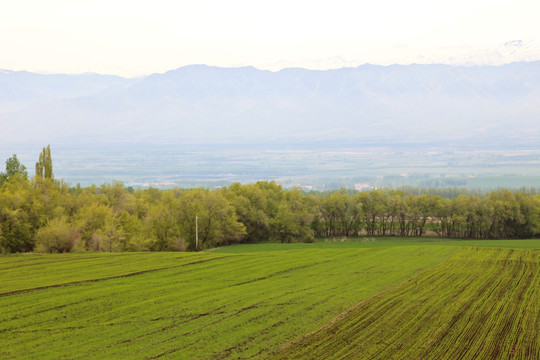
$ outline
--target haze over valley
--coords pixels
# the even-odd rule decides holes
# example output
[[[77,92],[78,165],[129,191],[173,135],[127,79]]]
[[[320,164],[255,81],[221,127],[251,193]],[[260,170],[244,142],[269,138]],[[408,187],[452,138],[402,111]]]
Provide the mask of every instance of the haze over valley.
[[[507,174],[538,175],[540,126],[540,61],[491,66],[407,65],[380,66],[370,65],[321,71],[292,68],[274,72],[249,67],[229,68],[194,65],[140,78],[128,78],[93,74],[71,75],[47,75],[3,70],[0,74],[0,120],[2,127],[0,151],[5,159],[15,151],[30,169],[35,156],[42,144],[52,144],[58,172],[68,181],[86,184],[102,181],[120,180],[130,183],[156,183],[185,184],[209,180],[228,181],[251,181],[268,178],[284,181],[295,178],[290,184],[329,183],[320,179],[409,174],[447,176],[503,175]]]

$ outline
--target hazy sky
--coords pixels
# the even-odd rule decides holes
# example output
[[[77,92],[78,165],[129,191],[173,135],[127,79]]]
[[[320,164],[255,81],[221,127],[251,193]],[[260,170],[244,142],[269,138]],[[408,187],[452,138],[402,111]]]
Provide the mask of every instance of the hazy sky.
[[[277,0],[268,1],[244,0],[144,0],[0,0],[0,69],[71,73],[94,72],[133,76],[165,71],[190,64],[201,63],[220,66],[235,66],[252,65],[258,68],[276,70],[285,67],[296,66],[318,69],[345,66],[355,66],[365,63],[385,64],[400,63],[500,63],[515,60],[540,60],[540,0],[455,0],[445,1],[429,0],[311,1]]]

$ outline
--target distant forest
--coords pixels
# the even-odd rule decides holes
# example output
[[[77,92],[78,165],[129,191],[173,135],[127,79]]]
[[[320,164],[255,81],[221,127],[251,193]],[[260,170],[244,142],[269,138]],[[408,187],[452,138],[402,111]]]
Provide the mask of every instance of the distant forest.
[[[50,147],[43,149],[36,164],[35,176],[30,178],[26,167],[19,162],[16,155],[6,160],[6,170],[0,174],[0,251],[4,253],[29,252],[33,251],[50,253],[80,251],[191,251],[238,243],[283,242],[311,242],[317,237],[394,236],[430,236],[483,239],[492,238],[531,238],[540,236],[540,196],[534,189],[500,190],[485,192],[454,188],[444,189],[405,188],[364,191],[305,192],[300,189],[286,189],[272,181],[261,181],[251,184],[235,183],[227,187],[212,190],[203,188],[160,190],[154,188],[142,189],[127,188],[119,182],[87,187],[71,186],[54,178]]]

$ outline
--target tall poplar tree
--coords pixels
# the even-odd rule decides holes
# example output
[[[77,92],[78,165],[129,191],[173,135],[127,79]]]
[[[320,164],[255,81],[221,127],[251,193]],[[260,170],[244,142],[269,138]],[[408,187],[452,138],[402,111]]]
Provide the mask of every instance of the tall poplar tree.
[[[39,156],[39,161],[35,164],[36,176],[45,179],[53,179],[53,168],[51,156],[50,145],[45,148],[45,146]]]

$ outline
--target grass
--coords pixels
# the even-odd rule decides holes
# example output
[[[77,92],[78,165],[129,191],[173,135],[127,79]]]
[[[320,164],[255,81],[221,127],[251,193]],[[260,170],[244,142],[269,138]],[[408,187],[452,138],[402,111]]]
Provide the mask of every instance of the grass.
[[[540,239],[522,239],[500,240],[478,240],[456,239],[421,237],[398,237],[391,236],[387,237],[369,237],[317,239],[315,243],[284,243],[245,244],[223,247],[210,250],[211,252],[222,253],[256,252],[275,251],[298,249],[311,249],[315,248],[326,249],[363,248],[406,246],[428,246],[432,245],[447,246],[473,246],[478,247],[536,249],[540,251]]]
[[[201,253],[150,253],[22,255],[0,257],[0,358],[89,358],[178,359],[255,358],[305,356],[298,348],[317,338],[342,313],[342,319],[334,324],[354,318],[362,308],[359,303],[377,307],[382,300],[401,304],[390,308],[381,308],[381,321],[388,321],[384,314],[394,309],[393,329],[408,329],[417,322],[431,319],[417,315],[407,319],[406,314],[429,310],[431,315],[439,317],[442,325],[451,323],[454,308],[462,308],[474,315],[464,303],[479,309],[485,300],[502,311],[526,319],[512,324],[510,334],[522,333],[516,352],[520,354],[531,344],[530,334],[538,331],[538,304],[526,299],[538,299],[538,251],[463,247],[473,243],[466,241],[427,241],[420,239],[377,238],[373,241],[360,238],[342,242],[319,242],[312,244],[267,244],[234,246]],[[424,332],[418,329],[392,341],[407,346],[436,337],[436,332]],[[538,248],[538,240],[517,242],[512,241],[484,242],[486,246]],[[365,346],[364,336],[354,336],[346,356]],[[448,328],[451,333],[468,330],[469,322],[456,322]],[[457,306],[426,307],[432,300],[441,305],[450,300]],[[517,288],[523,289],[523,294],[505,290]],[[377,343],[377,332],[370,335],[373,343]],[[383,330],[389,323],[382,322],[377,331]],[[423,285],[412,289],[413,280]],[[283,348],[304,338],[303,343]],[[340,325],[347,330],[354,322]],[[488,320],[496,316],[486,310]],[[518,264],[508,269],[504,264]],[[378,325],[378,317],[371,320]],[[323,329],[306,338],[317,329]]]

